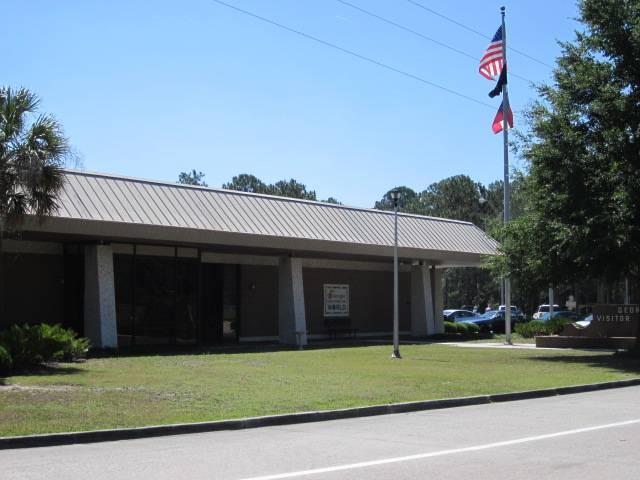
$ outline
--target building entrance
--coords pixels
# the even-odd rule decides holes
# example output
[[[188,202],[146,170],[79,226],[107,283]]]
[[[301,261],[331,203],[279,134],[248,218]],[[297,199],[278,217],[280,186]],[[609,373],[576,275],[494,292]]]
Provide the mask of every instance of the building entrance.
[[[237,290],[238,269],[236,265],[226,265],[201,263],[198,258],[179,257],[175,248],[174,255],[155,256],[139,254],[134,246],[132,254],[114,254],[114,268],[118,341],[119,346],[157,344],[188,345],[218,343],[224,340],[237,340]]]

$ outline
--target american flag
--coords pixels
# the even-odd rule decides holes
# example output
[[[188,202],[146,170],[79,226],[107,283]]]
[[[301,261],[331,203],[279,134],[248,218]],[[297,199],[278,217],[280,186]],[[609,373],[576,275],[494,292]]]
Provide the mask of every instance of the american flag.
[[[489,80],[495,79],[501,72],[503,64],[503,42],[502,27],[500,27],[495,34],[491,42],[488,46],[483,56],[480,61],[479,72],[481,75]]]

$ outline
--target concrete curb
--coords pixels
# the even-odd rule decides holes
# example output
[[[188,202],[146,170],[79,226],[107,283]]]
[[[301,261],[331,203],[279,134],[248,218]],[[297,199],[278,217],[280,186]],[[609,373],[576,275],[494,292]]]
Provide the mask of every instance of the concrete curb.
[[[381,415],[413,412],[530,399],[540,398],[640,385],[640,378],[592,384],[499,394],[436,400],[419,401],[324,411],[317,411],[247,418],[241,419],[165,425],[131,428],[33,435],[10,437],[0,437],[0,449],[54,446],[145,438],[162,436],[264,427]]]

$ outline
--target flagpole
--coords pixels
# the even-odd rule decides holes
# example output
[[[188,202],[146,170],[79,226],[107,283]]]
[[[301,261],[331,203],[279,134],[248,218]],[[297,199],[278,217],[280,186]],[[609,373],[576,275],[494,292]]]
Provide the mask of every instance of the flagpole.
[[[502,87],[503,136],[504,173],[503,212],[503,222],[506,227],[510,220],[510,197],[508,143],[508,129],[509,105],[507,86],[506,80]],[[504,278],[505,318],[505,343],[512,344],[511,327],[511,286],[509,273]],[[507,39],[505,23],[505,14],[506,6],[500,7],[502,20],[503,68],[507,68]]]

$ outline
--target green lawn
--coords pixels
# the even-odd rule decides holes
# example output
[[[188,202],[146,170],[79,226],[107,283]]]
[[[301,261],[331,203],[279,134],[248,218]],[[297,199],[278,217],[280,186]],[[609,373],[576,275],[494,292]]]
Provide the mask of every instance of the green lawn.
[[[631,378],[640,375],[640,361],[594,352],[514,350],[459,348],[435,344],[402,346],[403,360],[391,360],[389,346],[367,346],[289,351],[246,352],[229,350],[187,354],[138,356],[91,359],[84,363],[60,365],[37,374],[7,377],[0,388],[0,436],[200,421],[416,400],[444,398],[513,391]]]

